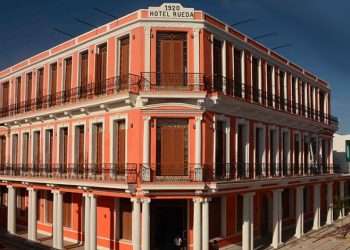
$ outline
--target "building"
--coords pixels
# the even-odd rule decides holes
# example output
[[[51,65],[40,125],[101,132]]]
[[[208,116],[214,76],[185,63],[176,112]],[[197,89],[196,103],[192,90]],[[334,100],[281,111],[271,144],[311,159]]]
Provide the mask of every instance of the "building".
[[[350,135],[346,135],[336,134],[334,135],[333,144],[333,153],[334,165],[337,166],[337,170],[341,173],[349,173],[350,171]]]
[[[348,175],[333,173],[332,139],[338,122],[331,114],[331,89],[325,81],[217,19],[202,11],[185,8],[179,4],[164,4],[158,7],[138,10],[32,57],[0,72],[2,102],[0,123],[1,199],[1,226],[14,235],[18,229],[27,231],[29,240],[36,240],[39,234],[52,236],[53,248],[63,249],[63,240],[83,243],[86,249],[175,249],[175,239],[182,244],[182,249],[205,250],[216,247],[220,249],[253,249],[254,245],[271,245],[276,248],[293,235],[299,238],[308,230],[317,229],[344,215],[344,211],[333,210],[333,201],[344,197],[350,188]]]

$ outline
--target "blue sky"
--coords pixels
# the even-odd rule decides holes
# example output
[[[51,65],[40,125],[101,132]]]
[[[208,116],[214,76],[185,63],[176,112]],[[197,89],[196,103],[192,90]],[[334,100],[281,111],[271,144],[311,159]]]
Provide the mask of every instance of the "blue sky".
[[[332,111],[340,120],[340,133],[350,133],[350,86],[350,66],[349,62],[350,52],[349,48],[350,42],[349,15],[350,1],[344,0],[307,0],[220,0],[186,1],[180,1],[186,7],[192,7],[203,10],[228,23],[233,23],[250,18],[256,19],[256,21],[236,26],[239,30],[253,37],[264,33],[277,32],[278,36],[268,37],[261,40],[267,46],[272,47],[288,43],[293,46],[278,50],[281,54],[330,82],[332,90]],[[54,31],[54,27],[65,31],[70,34],[77,35],[87,31],[91,28],[74,20],[76,17],[98,26],[113,19],[94,11],[94,8],[103,9],[118,17],[137,9],[160,5],[162,1],[156,1],[134,0],[130,1],[112,0],[31,0],[12,0],[1,3],[0,28],[0,70],[41,51],[49,48],[69,38]]]

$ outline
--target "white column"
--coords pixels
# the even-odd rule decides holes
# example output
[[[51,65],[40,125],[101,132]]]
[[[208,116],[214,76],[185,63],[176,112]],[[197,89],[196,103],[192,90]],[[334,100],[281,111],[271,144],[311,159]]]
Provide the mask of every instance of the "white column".
[[[91,208],[90,201],[90,197],[88,193],[85,193],[83,194],[84,198],[84,249],[86,250],[90,250],[90,212],[90,206]]]
[[[228,178],[232,177],[231,175],[233,174],[230,167],[231,160],[230,158],[231,144],[230,125],[231,127],[230,119],[228,118],[225,123],[225,136],[226,154],[225,152],[226,158],[226,177]]]
[[[253,242],[254,238],[254,222],[253,217],[254,211],[253,204],[253,200],[255,193],[247,193],[243,195],[243,216],[242,237],[242,250],[253,250],[254,246]]]
[[[300,238],[303,236],[304,232],[304,205],[303,194],[304,186],[298,186],[296,189],[296,228],[295,237],[299,239]]]
[[[340,181],[339,184],[339,193],[341,204],[343,203],[344,197],[344,181]],[[345,209],[343,205],[342,205],[339,216],[339,218],[343,218],[345,215]]]
[[[97,249],[97,200],[95,195],[94,194],[90,194],[90,240],[89,244],[90,246],[90,250],[94,250]]]
[[[282,193],[283,189],[279,189],[277,190],[273,190],[273,228],[272,247],[274,248],[278,248],[282,243]]]
[[[202,250],[209,250],[209,200],[210,202],[209,198],[205,198],[203,199],[202,208]]]
[[[56,194],[57,194],[55,190],[52,190],[53,198],[53,210],[52,212],[53,216],[52,231],[52,235],[53,241],[52,246],[54,249],[57,245],[57,222],[56,224],[57,218],[57,204],[56,200],[57,200]]]
[[[333,223],[333,182],[329,182],[331,183],[327,183],[327,216],[327,220],[326,224],[328,224],[328,225]]]
[[[199,31],[201,31],[197,28],[196,27],[193,31],[193,42],[194,62],[194,73],[199,73],[200,71],[200,42]],[[199,90],[200,78],[200,77],[195,76],[195,80],[194,84],[195,86],[195,90]]]
[[[150,250],[150,205],[151,199],[147,198],[143,198],[145,199],[142,199],[142,250]]]
[[[141,212],[140,199],[136,198],[132,198],[131,201],[133,203],[132,218],[132,236],[133,250],[141,250],[141,220],[140,216]]]
[[[202,174],[201,167],[202,169],[201,162],[201,149],[202,145],[201,134],[201,127],[202,117],[196,117],[195,120],[195,180],[201,181],[202,179]]]
[[[7,203],[8,201],[7,227],[7,231],[11,234],[15,234],[16,232],[16,191],[14,187],[10,185],[7,186],[8,190],[8,198]]]
[[[144,168],[143,168],[145,171],[142,172],[142,180],[145,181],[150,181],[150,168],[149,164],[150,150],[150,118],[149,116],[145,116],[144,119],[143,138],[143,162]]]
[[[263,90],[262,86],[263,82],[262,81],[262,71],[265,69],[262,69],[262,61],[260,58],[258,61],[258,85],[259,93],[262,93],[262,88]],[[259,94],[259,103],[262,103],[262,96],[263,95]]]
[[[54,205],[53,204],[54,209],[53,224],[53,247],[57,249],[63,249],[64,244],[63,235],[63,193],[58,190],[54,190],[52,191],[54,195],[53,197],[53,201]]]
[[[246,51],[242,50],[241,55],[241,72],[242,88],[242,98],[245,98],[245,52]]]
[[[320,184],[315,184],[314,187],[314,217],[313,226],[313,230],[316,230],[320,228]]]
[[[227,48],[226,43],[225,39],[222,43],[222,54],[221,52],[222,56],[222,76],[225,77],[226,77],[227,74],[226,69],[226,52],[227,54],[226,50]],[[223,81],[223,93],[226,94],[227,92],[227,82],[225,81]]]
[[[202,250],[201,245],[202,241],[201,243],[202,237],[201,236],[202,232],[201,227],[201,215],[202,199],[200,198],[194,198],[193,200],[194,204],[193,219],[193,250]]]
[[[37,237],[36,238],[37,230],[37,191],[32,188],[28,188],[28,233],[28,239],[32,241],[36,241]]]

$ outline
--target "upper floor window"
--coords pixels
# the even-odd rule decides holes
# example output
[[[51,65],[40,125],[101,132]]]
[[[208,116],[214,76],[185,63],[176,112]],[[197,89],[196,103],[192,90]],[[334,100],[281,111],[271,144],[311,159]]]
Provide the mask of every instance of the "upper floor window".
[[[234,92],[235,96],[242,97],[242,74],[241,53],[243,53],[239,50],[235,48],[234,49]]]
[[[214,83],[214,89],[218,91],[222,91],[222,82],[223,84],[222,77],[222,69],[223,71],[222,64],[222,43],[220,40],[214,39],[213,48],[213,69],[214,79],[213,77]]]
[[[155,79],[157,85],[166,86],[176,86],[187,85],[185,74],[187,71],[187,37],[185,32],[157,32],[157,46],[156,67],[157,75],[151,76],[151,80],[153,83]]]
[[[44,78],[44,68],[42,68],[37,71],[38,76],[37,77],[37,87],[36,96],[38,100],[42,100],[43,94],[43,86],[44,82],[43,84]]]
[[[7,111],[8,110],[9,100],[9,82],[4,82],[2,85],[2,97],[3,95],[2,103],[2,107],[3,111]]]
[[[81,87],[86,86],[88,81],[88,51],[85,51],[80,54],[80,83]]]
[[[129,36],[125,36],[119,40],[120,47],[119,52],[120,50],[119,65],[119,74],[122,80],[123,78],[127,79],[127,77],[129,73]]]
[[[267,65],[267,96],[268,106],[273,106],[273,85],[272,81],[273,77],[273,72],[272,67],[271,65]]]
[[[97,93],[99,93],[103,90],[106,83],[107,69],[107,42],[103,44],[98,46],[97,48],[95,70],[95,89]]]
[[[21,77],[17,77],[16,80],[16,84],[15,88],[16,90],[15,99],[16,107],[18,110],[21,100]]]
[[[70,97],[71,93],[72,72],[72,59],[73,58],[69,57],[64,60],[64,82],[63,86],[64,94],[65,101],[68,101]]]
[[[259,60],[257,58],[253,57],[252,62],[252,77],[253,97],[253,101],[258,102],[259,100]]]
[[[54,63],[50,65],[50,86],[49,90],[50,98],[50,105],[55,105],[56,101],[57,77],[57,63]]]
[[[281,71],[279,73],[279,84],[280,100],[280,109],[283,109],[284,111],[285,99],[285,72]]]

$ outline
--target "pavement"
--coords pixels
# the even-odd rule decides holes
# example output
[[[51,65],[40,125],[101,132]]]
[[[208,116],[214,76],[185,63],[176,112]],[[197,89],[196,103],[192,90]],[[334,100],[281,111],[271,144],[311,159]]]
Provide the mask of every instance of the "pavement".
[[[348,216],[343,219],[338,221],[330,226],[325,226],[319,230],[309,232],[300,239],[293,239],[289,241],[283,246],[279,250],[301,250],[299,249],[308,250],[350,250],[350,216]]]

